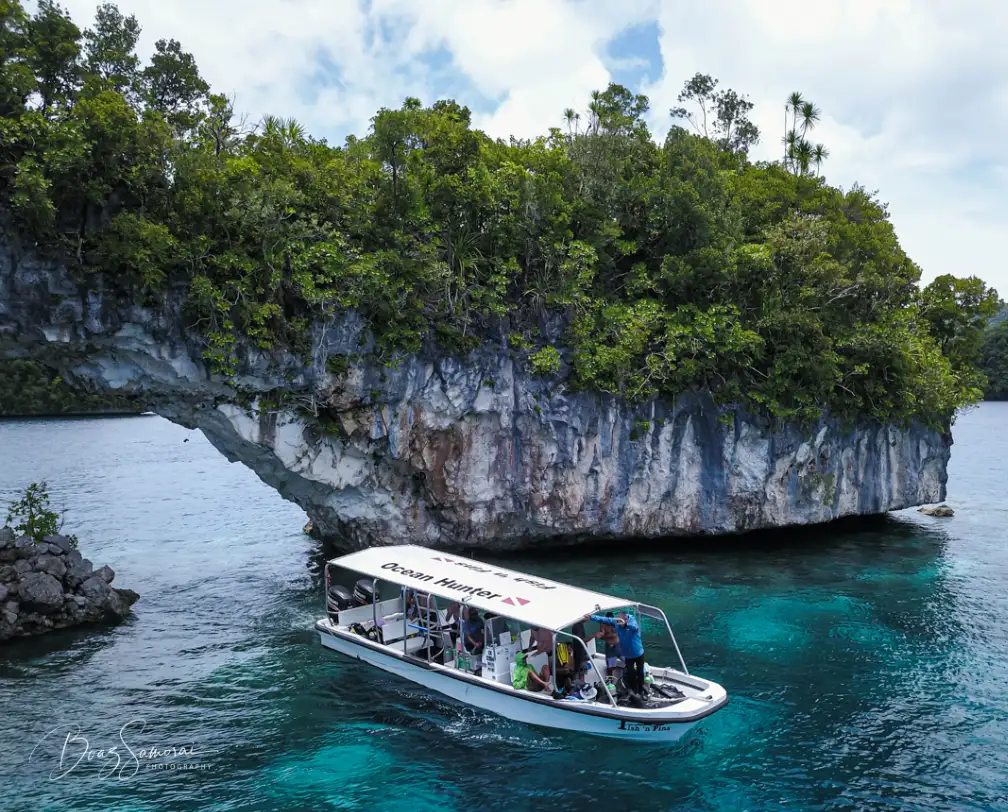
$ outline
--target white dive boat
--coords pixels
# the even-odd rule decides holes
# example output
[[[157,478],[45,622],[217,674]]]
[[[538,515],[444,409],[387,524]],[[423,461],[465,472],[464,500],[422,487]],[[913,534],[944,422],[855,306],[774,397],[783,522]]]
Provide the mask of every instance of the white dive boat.
[[[328,617],[315,622],[323,645],[462,702],[525,723],[611,737],[664,742],[677,740],[699,721],[727,704],[726,690],[717,684],[689,674],[665,614],[661,609],[418,546],[406,545],[368,548],[327,562],[326,569]],[[638,621],[647,616],[665,625],[679,659],[679,668],[647,666],[648,690],[638,695],[608,673],[605,653],[596,650],[596,640],[573,635],[570,628],[590,614],[600,615],[621,610]],[[529,648],[532,627],[552,633],[550,651],[525,654],[526,663],[541,674],[542,665],[550,665],[550,690],[535,692],[511,685],[517,655]],[[462,647],[454,617],[467,616],[472,608],[489,616],[484,621],[484,644],[481,656],[473,656]],[[556,690],[557,654],[569,661],[573,649],[559,644],[579,647],[574,659],[580,668],[565,692]],[[334,568],[346,569],[360,577],[352,593],[333,579]],[[572,672],[567,668],[559,673],[566,678]],[[390,589],[395,595],[381,599]]]

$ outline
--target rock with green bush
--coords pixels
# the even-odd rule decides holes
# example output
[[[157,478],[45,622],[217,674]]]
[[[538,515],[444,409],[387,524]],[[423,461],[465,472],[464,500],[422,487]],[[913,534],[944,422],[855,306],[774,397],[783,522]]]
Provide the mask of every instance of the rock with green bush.
[[[61,515],[50,509],[47,487],[44,483],[31,483],[23,497],[11,504],[5,525],[0,528],[0,640],[37,635],[58,629],[96,622],[121,619],[129,614],[131,606],[139,597],[135,591],[111,587],[115,574],[110,566],[94,569],[92,562],[81,555],[76,537],[58,532],[62,522]]]

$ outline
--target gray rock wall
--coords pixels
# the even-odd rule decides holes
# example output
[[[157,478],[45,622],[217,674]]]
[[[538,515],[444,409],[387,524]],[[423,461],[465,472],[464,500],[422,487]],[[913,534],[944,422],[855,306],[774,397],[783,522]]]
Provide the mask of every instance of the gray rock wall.
[[[57,629],[125,617],[139,596],[134,591],[110,587],[116,573],[108,565],[94,571],[92,562],[83,558],[66,537],[49,535],[41,545],[26,536],[16,538],[10,528],[0,528],[0,641],[15,637],[33,636]]]
[[[845,516],[878,513],[943,500],[951,438],[917,425],[904,431],[870,422],[851,428],[826,420],[808,430],[771,426],[742,412],[721,415],[708,397],[695,394],[633,407],[618,398],[569,391],[563,381],[537,379],[505,347],[485,347],[465,360],[410,355],[394,367],[350,362],[341,376],[326,372],[328,358],[356,354],[369,343],[353,313],[313,330],[314,359],[308,364],[288,355],[246,354],[236,382],[209,375],[201,360],[201,347],[186,335],[177,300],[153,311],[133,306],[115,308],[98,292],[80,292],[63,270],[0,238],[0,354],[50,354],[67,376],[86,386],[143,392],[152,408],[172,421],[200,429],[229,460],[243,462],[286,498],[304,507],[317,530],[347,546],[412,542],[449,547],[505,548],[530,545],[541,539],[722,533],[821,522]],[[283,407],[270,407],[279,392],[288,397]]]

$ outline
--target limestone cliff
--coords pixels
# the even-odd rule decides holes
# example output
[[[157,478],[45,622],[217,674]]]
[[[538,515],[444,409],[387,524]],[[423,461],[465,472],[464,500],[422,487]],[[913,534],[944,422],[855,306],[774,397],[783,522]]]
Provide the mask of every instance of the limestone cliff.
[[[463,360],[412,355],[393,368],[350,360],[367,348],[367,338],[353,313],[313,330],[311,364],[289,355],[247,354],[235,382],[207,373],[198,344],[187,337],[177,300],[154,310],[114,304],[99,292],[81,292],[62,269],[0,236],[0,355],[45,356],[78,384],[104,390],[142,392],[149,407],[176,423],[200,429],[231,461],[240,461],[308,513],[316,529],[348,546],[414,541],[439,546],[517,547],[548,537],[574,540],[588,536],[658,536],[728,532],[826,521],[843,516],[878,513],[943,500],[951,439],[919,425],[903,431],[869,422],[850,429],[828,420],[810,430],[770,426],[741,412],[720,415],[710,400],[699,394],[634,407],[614,397],[569,392],[565,384],[533,377],[505,347],[487,347]]]

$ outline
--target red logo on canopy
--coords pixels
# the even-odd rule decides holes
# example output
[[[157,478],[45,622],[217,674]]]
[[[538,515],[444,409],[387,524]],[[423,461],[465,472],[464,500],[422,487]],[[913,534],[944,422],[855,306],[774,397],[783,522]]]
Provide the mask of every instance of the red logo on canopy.
[[[447,558],[448,557],[434,557],[433,560],[448,563],[456,563],[455,560]]]
[[[509,597],[504,599],[503,603],[514,606],[514,605],[518,605],[523,606],[531,602],[530,600],[519,597]]]

